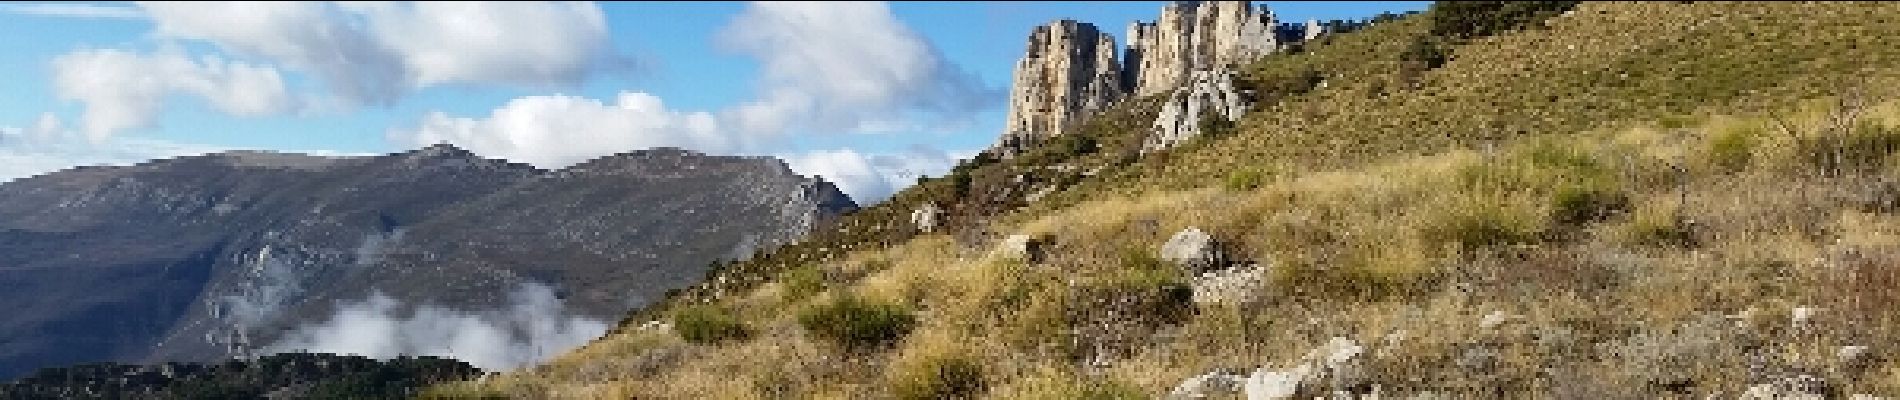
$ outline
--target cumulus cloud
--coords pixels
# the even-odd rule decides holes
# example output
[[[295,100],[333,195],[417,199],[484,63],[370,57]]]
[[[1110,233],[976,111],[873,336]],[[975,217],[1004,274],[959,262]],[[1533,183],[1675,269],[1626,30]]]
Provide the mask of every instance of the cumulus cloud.
[[[320,78],[344,101],[386,104],[414,89],[449,83],[503,84],[543,87],[577,85],[592,73],[627,66],[626,60],[612,52],[604,14],[593,2],[432,2],[398,3],[342,2],[142,2],[138,5],[155,20],[160,37],[207,41],[224,50],[249,57],[259,57]]]
[[[1001,89],[984,86],[974,75],[949,62],[930,43],[896,19],[884,2],[755,2],[719,34],[719,42],[729,48],[759,59],[763,64],[759,97],[729,111],[737,126],[751,132],[776,132],[790,128],[855,131],[874,130],[919,117],[939,122],[958,123],[1001,100]]]
[[[938,150],[921,146],[916,146],[902,152],[865,154],[849,149],[823,150],[782,156],[791,168],[801,174],[820,176],[837,185],[840,189],[861,204],[881,202],[897,191],[914,184],[919,177],[941,175],[953,167],[960,157]]]
[[[0,127],[0,183],[82,165],[128,165],[155,159],[200,154],[221,150],[215,147],[139,138],[112,138],[97,142],[90,141],[66,128],[59,118],[46,112],[28,127]]]
[[[56,95],[63,100],[77,100],[87,107],[81,120],[84,132],[94,141],[102,141],[116,131],[153,126],[167,96],[177,92],[205,99],[216,109],[238,116],[253,116],[280,113],[295,107],[296,101],[284,86],[283,79],[274,68],[226,60],[216,56],[204,56],[195,60],[173,49],[147,55],[112,49],[84,49],[56,57],[52,62]]]
[[[0,13],[24,15],[74,18],[117,19],[138,19],[146,17],[138,8],[84,3],[15,3],[11,4],[0,4]]]
[[[362,302],[343,305],[333,317],[324,322],[296,329],[268,348],[267,352],[301,351],[359,355],[385,359],[401,356],[425,355],[451,357],[490,371],[508,370],[545,360],[604,334],[608,328],[608,323],[569,314],[561,300],[546,285],[524,284],[510,293],[511,305],[503,309],[483,311],[462,311],[423,304],[407,311],[400,302],[379,293]]]
[[[756,96],[730,107],[710,112],[670,110],[654,95],[623,91],[614,104],[570,96],[532,96],[514,100],[484,118],[453,117],[439,112],[426,115],[416,127],[391,129],[391,140],[410,146],[449,142],[482,154],[557,168],[607,154],[658,146],[684,147],[710,153],[751,153],[802,134],[850,132],[888,133],[924,131],[963,126],[978,112],[1002,100],[1001,89],[987,87],[973,75],[948,62],[929,42],[900,22],[883,2],[763,3],[753,3],[720,32],[718,42],[732,50],[758,59],[762,65]],[[914,182],[920,171],[946,171],[956,160],[938,151],[918,150],[892,154],[865,155],[848,149],[786,156],[803,173],[825,176],[861,202],[881,198]]]
[[[682,112],[667,109],[659,98],[645,93],[623,92],[613,105],[586,98],[564,95],[523,97],[511,101],[484,118],[452,117],[440,112],[429,113],[414,130],[391,130],[390,139],[413,146],[449,142],[477,153],[530,163],[547,168],[560,168],[592,158],[629,150],[662,146],[700,149],[704,151],[728,150],[732,139],[723,134],[714,115],[702,112]]]

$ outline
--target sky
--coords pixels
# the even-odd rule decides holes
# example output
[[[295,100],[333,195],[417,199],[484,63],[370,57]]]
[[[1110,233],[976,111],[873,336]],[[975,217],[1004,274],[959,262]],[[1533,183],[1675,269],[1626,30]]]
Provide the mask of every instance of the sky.
[[[878,202],[922,175],[936,175],[993,143],[1001,133],[1010,76],[1032,27],[1062,18],[1089,22],[1122,40],[1129,22],[1154,20],[1165,2],[595,2],[389,3],[351,2],[62,2],[0,4],[0,80],[0,182],[81,165],[123,165],[151,159],[239,149],[338,155],[387,154],[445,141],[479,154],[554,169],[621,152],[660,146],[685,148],[711,154],[779,157],[800,174],[823,176],[862,203]],[[1381,12],[1423,10],[1429,2],[1258,2],[1285,22],[1365,18]]]

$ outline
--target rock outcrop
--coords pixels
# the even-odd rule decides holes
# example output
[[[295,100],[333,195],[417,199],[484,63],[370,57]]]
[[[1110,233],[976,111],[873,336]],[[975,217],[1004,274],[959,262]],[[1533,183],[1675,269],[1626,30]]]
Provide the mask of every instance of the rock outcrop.
[[[1267,8],[1240,1],[1183,1],[1166,5],[1155,22],[1133,22],[1127,29],[1127,47],[1118,61],[1116,39],[1088,23],[1062,19],[1033,29],[1023,58],[1016,64],[1005,131],[991,153],[1006,159],[1039,140],[1061,134],[1125,98],[1170,95],[1143,152],[1169,147],[1201,133],[1198,125],[1204,110],[1233,121],[1251,106],[1233,82],[1239,67],[1256,59],[1322,35],[1354,29],[1362,24],[1310,21],[1304,24],[1281,24]]]
[[[1113,37],[1098,30],[1094,25],[1070,20],[1060,20],[1034,28],[1029,38],[1025,55],[1015,67],[1005,131],[1000,147],[1019,148],[1036,139],[1059,134],[1080,121],[1083,117],[1105,109],[1119,99],[1125,90],[1120,80],[1122,75],[1116,55],[1117,46]]]
[[[1191,80],[1186,86],[1175,91],[1162,103],[1151,133],[1143,142],[1142,152],[1145,153],[1172,147],[1204,133],[1203,118],[1217,118],[1227,123],[1235,122],[1252,107],[1250,96],[1236,88],[1235,83],[1238,74],[1231,69],[1195,70],[1190,74]]]
[[[1281,46],[1275,31],[1277,24],[1274,16],[1263,7],[1257,9],[1249,2],[1218,1],[1214,2],[1178,2],[1166,5],[1156,23],[1135,22],[1128,27],[1129,45],[1126,57],[1130,66],[1127,73],[1131,92],[1136,96],[1147,96],[1166,93],[1189,81],[1194,71],[1230,69],[1278,50]]]

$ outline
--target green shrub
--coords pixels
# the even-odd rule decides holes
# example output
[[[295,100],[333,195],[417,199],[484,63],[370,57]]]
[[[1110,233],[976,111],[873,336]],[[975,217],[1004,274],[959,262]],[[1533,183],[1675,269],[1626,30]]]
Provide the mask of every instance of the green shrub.
[[[791,269],[784,272],[781,278],[787,300],[795,301],[804,299],[817,294],[825,290],[825,278],[822,270],[817,265],[811,265]]]
[[[1545,20],[1560,14],[1575,7],[1580,2],[1574,1],[1437,1],[1430,7],[1431,23],[1431,35],[1450,38],[1474,38],[1494,35],[1509,31],[1536,27]]]
[[[888,346],[909,333],[917,323],[916,318],[911,310],[901,305],[872,301],[849,295],[844,295],[803,310],[798,317],[799,324],[812,335],[852,349],[866,349]]]
[[[1753,150],[1761,133],[1759,128],[1730,129],[1719,133],[1710,140],[1706,156],[1710,165],[1723,172],[1732,172],[1746,168],[1753,158]]]
[[[919,400],[972,398],[981,393],[986,385],[981,364],[965,355],[956,354],[927,357],[910,363],[901,364],[892,370],[889,383],[894,397],[898,399],[915,399]]]
[[[1231,190],[1242,191],[1255,189],[1261,186],[1263,179],[1263,175],[1259,170],[1253,169],[1241,169],[1230,173],[1226,180],[1226,187]]]
[[[1446,211],[1422,229],[1423,238],[1430,242],[1453,245],[1460,251],[1469,251],[1492,246],[1532,243],[1536,242],[1541,234],[1541,226],[1534,221],[1538,219],[1519,207],[1502,204],[1490,199],[1470,199],[1464,204],[1450,205]]]
[[[1627,243],[1653,246],[1688,247],[1695,244],[1692,228],[1685,220],[1671,210],[1652,208],[1639,213],[1624,229],[1623,237]]]
[[[1069,304],[1072,312],[1092,317],[1130,318],[1149,325],[1178,323],[1186,319],[1192,308],[1192,288],[1187,282],[1184,271],[1159,259],[1149,252],[1137,249],[1131,249],[1123,252],[1120,268],[1104,275],[1085,280],[1076,289],[1076,301]]]
[[[1618,190],[1597,185],[1577,184],[1560,187],[1553,195],[1553,218],[1557,223],[1568,224],[1581,224],[1601,221],[1614,215],[1628,211],[1630,204],[1628,195]]]
[[[698,344],[711,344],[727,340],[742,339],[750,335],[750,330],[726,309],[710,305],[697,305],[683,308],[675,313],[673,319],[674,330],[687,342]]]

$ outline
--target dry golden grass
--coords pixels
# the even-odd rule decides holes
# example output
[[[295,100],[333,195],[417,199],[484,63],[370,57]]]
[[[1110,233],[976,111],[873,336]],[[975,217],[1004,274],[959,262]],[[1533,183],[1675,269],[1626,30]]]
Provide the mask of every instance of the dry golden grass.
[[[885,252],[867,251],[822,266],[828,287],[814,297],[792,298],[776,283],[728,301],[760,331],[757,337],[735,344],[689,345],[662,333],[639,332],[607,338],[543,367],[438,389],[440,393],[576,398],[877,398],[929,392],[939,364],[974,365],[982,397],[1057,398],[1159,395],[1186,377],[1214,370],[1282,366],[1332,336],[1350,337],[1375,349],[1368,363],[1387,393],[1430,391],[1478,397],[1730,395],[1765,378],[1741,373],[1752,367],[1819,374],[1843,389],[1893,394],[1896,367],[1884,360],[1851,370],[1832,364],[1838,345],[1883,345],[1900,336],[1900,321],[1886,316],[1900,299],[1881,289],[1900,280],[1900,214],[1861,210],[1851,193],[1892,173],[1818,178],[1800,155],[1778,150],[1801,138],[1765,134],[1755,140],[1746,163],[1734,169],[1705,168],[1712,134],[1766,121],[1763,117],[1721,115],[1673,130],[1641,126],[1497,148],[1409,158],[1356,170],[1323,172],[1272,181],[1255,190],[1203,189],[1092,201],[1023,222],[1006,232],[1049,234],[1051,258],[1034,266],[987,251],[966,251],[948,235],[928,235]],[[1250,306],[1199,306],[1189,319],[1158,325],[1094,326],[1079,307],[1091,282],[1109,282],[1128,272],[1124,256],[1130,248],[1154,252],[1170,233],[1192,226],[1211,231],[1243,258],[1276,265],[1266,303]],[[813,340],[790,319],[793,310],[844,292],[916,306],[921,324],[892,349],[848,352]],[[1630,195],[1630,211],[1591,221],[1556,221],[1550,193],[1581,174],[1599,174]],[[1480,215],[1523,235],[1492,241],[1483,229],[1442,227]],[[1791,328],[1786,317],[1794,307],[1822,307],[1812,327]],[[1108,352],[1103,338],[1089,335],[1136,335],[1134,348]],[[1486,328],[1476,322],[1493,311],[1515,316],[1501,326]],[[1895,110],[1884,104],[1869,119],[1894,123]],[[1473,170],[1490,174],[1488,184],[1471,181]],[[658,366],[638,363],[667,356]]]

